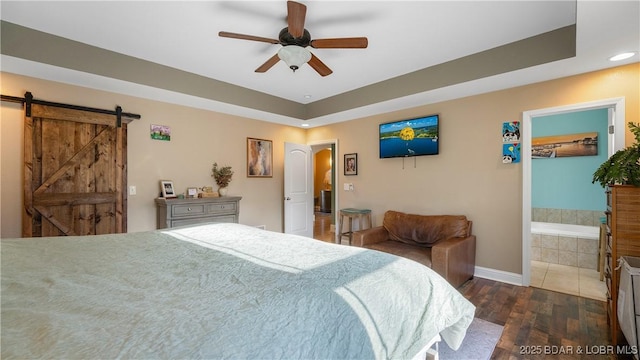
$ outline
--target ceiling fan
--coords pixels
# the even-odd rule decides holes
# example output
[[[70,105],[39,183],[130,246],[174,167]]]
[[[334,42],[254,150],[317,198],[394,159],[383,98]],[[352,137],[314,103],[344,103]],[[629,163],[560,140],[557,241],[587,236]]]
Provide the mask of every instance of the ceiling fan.
[[[281,60],[285,61],[290,68],[295,72],[302,64],[307,63],[322,76],[326,76],[332,73],[332,70],[306,48],[309,46],[316,49],[341,48],[367,48],[369,40],[365,37],[336,38],[318,39],[311,39],[310,33],[304,28],[306,13],[306,5],[293,1],[287,1],[287,23],[288,27],[283,28],[280,32],[278,39],[274,39],[249,35],[220,31],[218,36],[223,37],[264,42],[283,45],[278,52],[254,71],[261,73],[265,72]]]

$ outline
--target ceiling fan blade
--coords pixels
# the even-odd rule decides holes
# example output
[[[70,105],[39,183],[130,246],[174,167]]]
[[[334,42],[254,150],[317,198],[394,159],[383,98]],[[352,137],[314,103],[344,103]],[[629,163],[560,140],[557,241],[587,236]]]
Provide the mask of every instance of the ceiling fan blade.
[[[306,7],[304,4],[298,3],[294,1],[287,1],[287,6],[288,14],[287,18],[288,26],[288,31],[294,38],[298,38],[302,36],[304,32],[304,26],[306,14]]]
[[[331,74],[332,70],[325,65],[322,61],[313,54],[311,54],[311,58],[308,62],[308,64],[322,76],[326,76]]]
[[[247,40],[265,42],[273,44],[280,44],[279,40],[262,37],[255,36],[235,33],[220,31],[218,35],[221,37],[225,37],[230,38]]]
[[[312,40],[309,45],[314,48],[367,48],[368,44],[368,39],[365,37],[354,37],[352,38],[340,38],[318,39]]]
[[[255,72],[262,73],[266,72],[268,70],[281,60],[280,59],[277,53],[276,54],[255,70]]]

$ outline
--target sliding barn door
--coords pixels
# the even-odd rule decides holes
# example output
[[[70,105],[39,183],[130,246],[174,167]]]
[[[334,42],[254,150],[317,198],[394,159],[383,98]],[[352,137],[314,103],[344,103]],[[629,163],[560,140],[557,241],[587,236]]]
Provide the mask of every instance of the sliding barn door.
[[[25,116],[24,130],[25,134],[24,149],[25,164],[24,171],[25,176],[23,230],[23,237],[105,234],[126,232],[126,185],[127,169],[126,144],[127,124],[123,120],[120,125],[116,116],[112,115],[45,105],[31,104]]]

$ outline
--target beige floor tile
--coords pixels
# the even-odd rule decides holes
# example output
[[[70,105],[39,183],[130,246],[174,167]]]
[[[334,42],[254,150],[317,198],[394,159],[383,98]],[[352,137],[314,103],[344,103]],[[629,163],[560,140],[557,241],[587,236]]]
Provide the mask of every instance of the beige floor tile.
[[[599,281],[600,275],[600,274],[597,270],[581,268],[579,270],[580,279],[594,279]]]
[[[606,283],[599,280],[599,274],[596,270],[586,269],[563,265],[553,264],[537,261],[531,261],[531,286],[559,292],[593,299],[601,301],[606,301]]]
[[[537,261],[531,261],[531,277],[530,281],[532,286],[537,287],[542,287],[543,282],[548,268],[548,263]]]
[[[599,272],[595,270],[587,269],[580,269],[580,280],[579,278],[580,296],[581,296],[598,300],[606,301],[606,296],[607,289],[605,281],[599,281]]]
[[[606,294],[607,290],[605,282],[602,282],[597,279],[586,279],[580,278],[579,290],[580,296],[602,301],[606,301]]]
[[[537,269],[532,269],[531,273],[530,284],[531,286],[536,287],[542,287],[546,272],[545,270]]]
[[[578,280],[579,276],[579,268],[572,266],[558,264],[550,263],[548,269],[548,273],[561,275],[566,276],[570,276],[575,277],[576,281]]]
[[[539,261],[531,261],[531,266],[532,270],[535,269],[541,269],[545,271],[548,269],[548,263]]]
[[[580,294],[578,277],[568,276],[559,276],[552,274],[548,272],[545,277],[542,287],[545,289],[556,291],[573,295],[578,295]]]

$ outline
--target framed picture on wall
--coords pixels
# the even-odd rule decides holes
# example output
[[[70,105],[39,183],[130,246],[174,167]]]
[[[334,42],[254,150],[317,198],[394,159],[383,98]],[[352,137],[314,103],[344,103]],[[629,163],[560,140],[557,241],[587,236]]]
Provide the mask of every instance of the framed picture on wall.
[[[247,177],[273,177],[272,152],[272,141],[270,140],[251,138],[247,138]]]
[[[357,175],[358,164],[357,163],[357,153],[353,153],[349,154],[345,154],[344,157],[344,175],[348,176],[351,175]]]
[[[172,181],[168,180],[161,180],[160,183],[162,193],[162,197],[167,198],[172,198],[176,197],[174,186]]]

